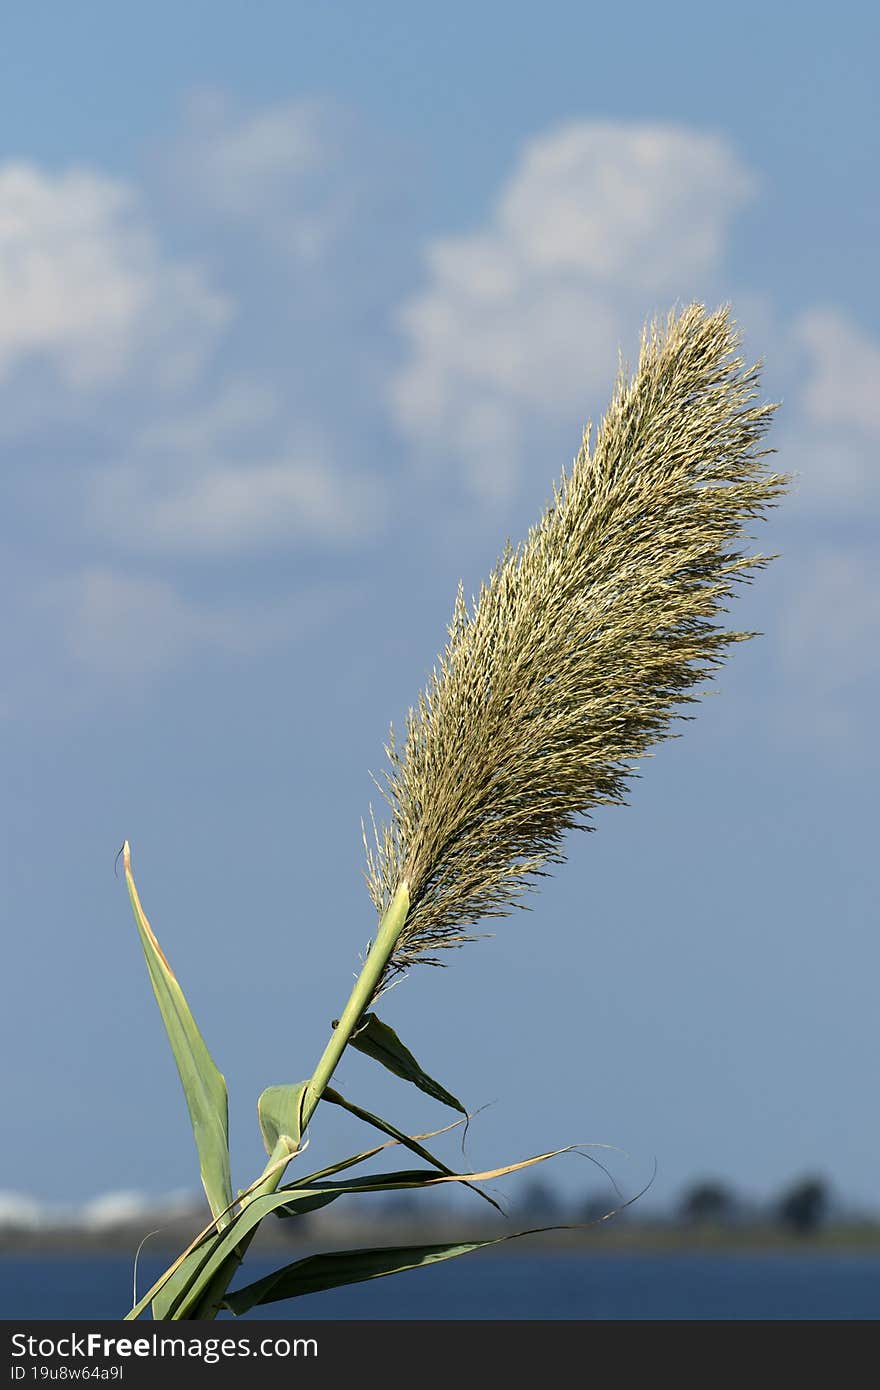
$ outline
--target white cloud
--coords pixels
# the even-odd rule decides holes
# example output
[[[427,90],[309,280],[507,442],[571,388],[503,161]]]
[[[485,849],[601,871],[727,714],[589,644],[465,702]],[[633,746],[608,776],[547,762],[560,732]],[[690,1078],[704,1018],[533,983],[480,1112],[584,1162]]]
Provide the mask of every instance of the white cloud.
[[[172,666],[213,654],[226,661],[308,629],[337,599],[312,593],[278,596],[268,569],[260,602],[230,603],[205,584],[199,599],[181,591],[173,561],[200,562],[207,577],[228,557],[249,556],[255,572],[274,549],[354,545],[386,525],[390,482],[356,448],[381,432],[383,365],[346,309],[346,279],[360,276],[359,244],[338,238],[371,175],[324,107],[295,103],[242,117],[207,101],[193,117],[170,163],[179,201],[200,207],[212,264],[247,308],[235,318],[202,269],[170,252],[153,211],[129,184],[86,170],[57,174],[26,163],[0,165],[0,428],[16,447],[20,418],[38,421],[37,460],[59,471],[40,491],[40,520],[57,505],[65,543],[80,547],[79,568],[47,583],[30,571],[17,598],[25,662],[76,672],[112,687],[117,680],[148,680]],[[576,445],[586,410],[606,400],[618,345],[632,346],[645,313],[694,296],[717,297],[728,229],[754,182],[723,139],[673,127],[579,122],[526,144],[485,223],[470,234],[438,239],[427,247],[425,281],[399,311],[408,356],[388,385],[393,417],[428,473],[450,459],[457,496],[504,500],[517,494],[524,457],[536,454],[546,478]],[[780,358],[801,359],[805,369],[780,417],[785,466],[801,472],[801,493],[814,506],[853,510],[879,494],[875,444],[880,433],[880,347],[833,307],[815,307],[778,333]],[[785,615],[787,672],[798,685],[805,718],[834,721],[860,682],[880,585],[866,554],[829,548],[810,567],[808,596],[791,593]],[[34,364],[66,389],[35,392],[36,409],[20,414],[18,369]],[[35,517],[27,439],[16,477],[28,517]],[[352,374],[342,380],[325,362],[337,349],[351,353]],[[431,488],[413,493],[428,526]],[[285,296],[274,294],[281,268],[287,274]],[[221,244],[221,232],[231,225],[242,235]]]
[[[800,367],[800,379],[791,392],[792,410],[782,412],[784,464],[796,471],[795,503],[809,510],[862,520],[880,504],[880,344],[838,309],[826,306],[812,308],[795,318],[789,339]]]
[[[95,523],[107,535],[125,539],[126,545],[145,550],[216,556],[308,540],[319,543],[348,543],[363,538],[384,519],[384,491],[378,479],[340,472],[320,448],[295,446],[271,461],[250,463],[219,457],[197,459],[169,468],[162,458],[152,465],[143,457],[133,464],[105,471],[95,480],[92,511]]]
[[[803,394],[803,405],[808,419],[820,425],[860,432],[872,439],[880,439],[880,344],[856,325],[843,312],[827,307],[812,309],[800,316],[795,325],[795,339],[806,349],[809,359],[809,375]]]
[[[790,682],[785,722],[801,733],[817,734],[834,744],[855,746],[869,711],[875,707],[880,664],[877,633],[880,628],[880,560],[875,547],[853,544],[848,547],[826,544],[809,556],[809,563],[794,570],[795,589],[788,591],[782,634],[785,666]]]
[[[260,382],[225,364],[243,350],[234,325],[223,341],[224,357],[213,351],[231,317],[229,301],[211,289],[204,271],[169,254],[133,186],[88,169],[56,174],[23,162],[0,167],[0,428],[14,447],[37,439],[40,457],[67,471],[61,488],[44,490],[64,513],[65,533],[93,543],[96,537],[139,549],[215,557],[286,539],[350,544],[380,522],[382,509],[379,486],[354,466],[342,471],[322,421],[322,405],[309,390],[308,321],[267,325],[265,309],[256,335],[277,334],[280,363],[294,357],[294,390],[284,390],[286,372],[271,365]],[[319,242],[314,215],[326,191],[328,208],[346,182],[326,167],[335,138],[331,115],[312,105],[279,107],[237,119],[216,104],[182,137],[176,158],[192,175],[191,191],[215,229],[230,216],[247,224],[250,236],[271,227],[281,235],[285,257],[295,245],[309,257]],[[249,254],[277,266],[282,254],[281,242],[269,252],[252,242]],[[80,519],[70,513],[75,488],[83,499]],[[15,376],[19,368],[30,368],[26,381]],[[319,307],[325,295],[312,285]]]
[[[171,581],[94,564],[43,586],[34,605],[44,621],[59,627],[69,668],[112,682],[151,679],[181,661],[213,652],[233,661],[277,643],[296,641],[347,603],[350,597],[341,589],[315,590],[284,599],[276,598],[256,603],[200,602],[185,598]]]
[[[850,431],[843,429],[832,431],[812,428],[795,416],[789,429],[780,436],[782,466],[793,471],[793,486],[787,505],[813,514],[834,516],[839,520],[863,521],[873,513],[880,498],[880,463],[877,456],[877,447]]]
[[[410,355],[392,383],[391,407],[399,427],[428,454],[453,451],[462,461],[466,486],[479,496],[501,498],[515,492],[519,459],[532,426],[582,420],[589,390],[606,384],[619,342],[631,339],[652,299],[693,298],[718,271],[730,218],[753,190],[753,180],[724,140],[680,128],[580,122],[529,143],[498,199],[489,224],[471,235],[438,240],[429,247],[427,285],[403,306],[400,318]]]
[[[49,587],[45,594],[46,607],[53,607],[63,622],[66,650],[77,665],[107,676],[149,676],[174,663],[182,653],[223,641],[223,620],[182,599],[170,582],[152,577],[140,577],[96,565]]]
[[[696,278],[715,268],[723,249],[728,219],[755,185],[724,140],[687,129],[585,122],[574,124],[527,144],[519,168],[498,202],[495,233],[518,251],[524,261],[552,272],[569,270],[605,283],[617,283],[649,292],[678,289],[683,269]]]
[[[380,511],[378,485],[358,476],[346,478],[320,459],[294,457],[262,465],[226,465],[195,481],[190,487],[152,509],[152,524],[157,541],[199,548],[228,550],[249,548],[261,540],[290,541],[303,536],[318,540],[348,540],[364,536],[378,523]]]
[[[44,1206],[34,1198],[14,1191],[0,1190],[0,1231],[37,1230],[46,1223],[46,1215]]]
[[[288,106],[238,117],[217,106],[182,134],[171,153],[173,198],[92,169],[52,170],[27,161],[0,163],[0,426],[9,487],[6,517],[14,547],[4,556],[4,614],[12,651],[0,719],[42,707],[44,691],[65,689],[65,707],[85,707],[121,682],[148,685],[168,669],[210,659],[227,666],[258,650],[295,641],[351,600],[338,586],[318,591],[305,573],[299,592],[281,591],[266,556],[283,544],[295,558],[307,544],[334,548],[365,540],[384,524],[384,493],[353,445],[369,432],[350,400],[376,396],[361,381],[327,369],[325,355],[341,337],[355,369],[375,378],[378,360],[348,344],[348,300],[337,269],[352,279],[361,272],[356,260],[320,260],[349,217],[371,172],[352,163],[331,112],[312,106]],[[248,555],[247,600],[220,596],[216,583],[224,561]],[[183,256],[170,248],[174,222],[198,205],[198,249]],[[203,566],[199,583],[181,588],[178,558]]]
[[[872,756],[869,723],[877,698],[880,658],[876,635],[880,624],[880,557],[866,539],[876,524],[880,502],[878,443],[880,439],[880,347],[841,310],[827,305],[812,307],[778,330],[769,360],[778,362],[790,381],[771,440],[779,449],[779,466],[793,474],[793,485],[779,512],[782,557],[780,563],[781,605],[777,613],[782,682],[777,716],[784,736],[807,741],[829,758]]]
[[[228,302],[211,289],[199,268],[164,256],[133,189],[124,183],[87,170],[52,174],[24,161],[0,166],[0,380],[21,364],[34,360],[52,365],[66,385],[81,392],[118,382],[135,369],[155,384],[174,387],[193,376],[229,315]]]
[[[284,103],[249,114],[237,113],[220,93],[204,92],[190,101],[187,126],[174,151],[168,169],[180,193],[203,214],[208,213],[216,222],[243,225],[271,244],[276,252],[307,265],[319,260],[348,222],[357,204],[356,190],[364,174],[345,157],[340,112],[330,104],[309,100]]]
[[[122,1190],[105,1193],[87,1202],[83,1205],[79,1214],[81,1224],[88,1230],[99,1232],[113,1229],[118,1226],[146,1220],[155,1210],[155,1202],[139,1192]]]
[[[380,479],[363,471],[339,468],[331,447],[315,433],[296,436],[277,390],[245,378],[229,382],[198,406],[160,418],[133,431],[117,461],[92,471],[88,491],[89,525],[92,533],[133,550],[208,558],[307,541],[345,545],[363,538],[384,519],[384,489]]]
[[[136,450],[145,457],[166,456],[214,456],[232,443],[248,442],[259,431],[283,419],[283,405],[276,392],[267,384],[240,377],[229,382],[218,390],[209,401],[147,423],[138,433],[135,443]]]
[[[22,1193],[11,1191],[0,1191],[0,1229],[67,1232],[78,1231],[101,1231],[136,1222],[148,1224],[150,1220],[162,1220],[167,1223],[198,1212],[201,1207],[201,1199],[188,1192],[175,1192],[159,1198],[147,1196],[138,1192],[124,1190],[108,1192],[79,1205],[48,1203]]]

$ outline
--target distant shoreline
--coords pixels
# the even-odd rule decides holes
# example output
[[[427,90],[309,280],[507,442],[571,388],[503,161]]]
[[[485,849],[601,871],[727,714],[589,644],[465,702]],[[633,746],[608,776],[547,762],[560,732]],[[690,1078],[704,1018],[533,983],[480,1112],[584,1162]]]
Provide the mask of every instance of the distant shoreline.
[[[800,1236],[775,1226],[715,1227],[685,1227],[650,1222],[610,1224],[544,1232],[491,1248],[492,1255],[521,1252],[588,1252],[592,1254],[798,1254],[833,1255],[837,1253],[880,1254],[880,1225],[833,1226]],[[458,1215],[442,1223],[353,1223],[346,1228],[320,1229],[317,1225],[295,1237],[279,1224],[259,1241],[259,1250],[269,1251],[351,1247],[369,1244],[425,1243],[457,1237],[478,1239],[515,1230],[520,1222],[489,1229]],[[49,1231],[0,1233],[0,1259],[21,1256],[67,1256],[72,1257],[132,1254],[147,1233],[140,1226],[101,1232]],[[198,1228],[172,1226],[157,1232],[144,1246],[143,1255],[180,1251],[192,1238]]]

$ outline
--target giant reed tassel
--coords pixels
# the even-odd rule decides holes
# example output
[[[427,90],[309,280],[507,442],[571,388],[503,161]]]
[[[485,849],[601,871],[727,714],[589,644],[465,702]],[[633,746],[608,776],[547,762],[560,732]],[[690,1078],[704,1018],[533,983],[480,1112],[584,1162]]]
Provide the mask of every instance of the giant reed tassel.
[[[517,1236],[309,1256],[231,1293],[228,1289],[263,1219],[300,1217],[343,1196],[487,1181],[555,1156],[546,1154],[479,1173],[456,1174],[414,1137],[338,1094],[329,1084],[349,1043],[448,1107],[465,1110],[453,1094],[427,1074],[395,1032],[367,1009],[397,971],[467,940],[480,920],[509,911],[536,876],[561,859],[566,831],[589,827],[593,808],[624,801],[634,760],[663,738],[734,643],[751,634],[726,629],[719,620],[734,589],[768,558],[747,551],[746,528],[778,499],[787,481],[767,469],[761,443],[774,407],[757,403],[758,373],[736,356],[737,336],[727,313],[693,305],[646,332],[634,378],[622,376],[593,446],[589,428],[570,475],[563,475],[547,511],[519,549],[509,548],[469,609],[460,591],[445,652],[409,720],[402,749],[391,740],[386,789],[392,815],[368,851],[368,884],[381,921],[360,973],[309,1080],[267,1086],[257,1105],[268,1162],[254,1181],[232,1198],[226,1115],[226,1088],[139,901],[125,844],[125,873],[147,963],[188,1102],[213,1219],[126,1316],[133,1321],[152,1303],[154,1317],[176,1320],[212,1318],[224,1307],[236,1313],[284,1299],[423,1266]],[[323,1100],[383,1134],[385,1141],[281,1188],[287,1166],[302,1153],[305,1130]],[[390,1145],[401,1145],[427,1166],[352,1179],[346,1174]]]
[[[444,654],[407,722],[405,745],[398,749],[392,732],[385,789],[392,816],[368,851],[368,884],[376,908],[383,913],[402,883],[407,888],[411,909],[382,978],[417,961],[437,962],[436,949],[460,945],[480,919],[508,912],[534,877],[562,858],[564,835],[574,827],[588,828],[592,808],[625,800],[632,761],[670,733],[670,724],[734,643],[752,634],[727,630],[717,621],[735,585],[767,560],[743,551],[744,531],[784,490],[786,479],[767,470],[760,444],[775,406],[756,404],[758,373],[736,356],[737,336],[726,309],[711,313],[695,304],[645,331],[637,370],[630,380],[622,370],[613,400],[592,447],[589,427],[570,474],[563,475],[548,509],[520,547],[508,549],[469,610],[460,590]]]

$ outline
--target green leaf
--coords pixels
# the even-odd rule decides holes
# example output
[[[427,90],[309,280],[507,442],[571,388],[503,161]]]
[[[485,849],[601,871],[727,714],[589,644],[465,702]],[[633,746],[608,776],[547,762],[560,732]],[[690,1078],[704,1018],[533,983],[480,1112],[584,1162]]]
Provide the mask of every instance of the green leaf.
[[[356,1166],[389,1148],[397,1146],[400,1141],[395,1138],[390,1138],[383,1143],[345,1158],[329,1166],[304,1176],[300,1180],[300,1186],[311,1186],[321,1179],[330,1177],[348,1168]],[[415,1142],[435,1137],[459,1126],[463,1122],[459,1120],[436,1130],[409,1137]]]
[[[339,1172],[362,1163],[382,1152],[387,1148],[397,1144],[397,1140],[389,1140],[387,1142],[350,1156],[331,1165],[304,1176],[301,1181],[301,1186],[309,1186],[321,1179],[330,1177]]]
[[[253,1198],[246,1208],[232,1217],[229,1225],[221,1231],[207,1229],[197,1238],[198,1244],[186,1250],[127,1314],[125,1320],[137,1320],[151,1302],[155,1311],[157,1301],[165,1319],[182,1320],[198,1316],[213,1317],[216,1310],[209,1311],[204,1307],[218,1276],[233,1260],[237,1265],[247,1245],[247,1239],[264,1218],[293,1197],[305,1194],[287,1192],[266,1194]]]
[[[188,1254],[152,1300],[152,1313],[154,1320],[168,1319],[173,1311],[175,1303],[185,1291],[190,1282],[208,1259],[214,1244],[218,1241],[219,1237],[215,1235],[212,1239],[204,1243]]]
[[[194,1252],[189,1248],[126,1316],[126,1320],[136,1319],[150,1302],[174,1279],[180,1292],[168,1302],[166,1316],[179,1320],[190,1318],[213,1318],[222,1303],[222,1295],[255,1230],[265,1217],[289,1205],[299,1205],[301,1209],[312,1209],[306,1203],[323,1205],[348,1191],[380,1191],[419,1186],[427,1187],[449,1182],[485,1181],[527,1168],[570,1150],[560,1149],[497,1168],[467,1175],[443,1174],[436,1175],[422,1170],[410,1170],[376,1175],[344,1184],[282,1189],[252,1197],[246,1206],[238,1212],[227,1229],[218,1233],[205,1229],[198,1238],[197,1254],[207,1241],[209,1253],[204,1263],[192,1262],[192,1275],[177,1277],[180,1269]],[[488,1244],[536,1232],[526,1231],[489,1239]],[[568,1229],[558,1225],[537,1230]],[[478,1243],[467,1248],[480,1248]]]
[[[227,1294],[223,1305],[239,1317],[253,1307],[424,1267],[535,1232],[524,1231],[479,1241],[341,1251],[316,1255],[297,1261],[251,1284]]]
[[[199,1316],[212,1317],[213,1313],[204,1306],[216,1277],[230,1259],[238,1259],[238,1252],[244,1241],[263,1219],[281,1206],[300,1196],[312,1196],[311,1192],[281,1191],[253,1198],[245,1208],[236,1215],[228,1228],[211,1239],[208,1258],[194,1273],[191,1284],[173,1306],[170,1316],[178,1320]],[[177,1270],[168,1283],[177,1277]]]
[[[341,1183],[332,1183],[320,1182],[313,1185],[315,1189],[322,1191],[347,1192],[355,1192],[373,1190],[387,1191],[408,1187],[420,1187],[433,1185],[445,1179],[443,1174],[439,1178],[433,1169],[406,1169],[366,1175],[349,1179]]]
[[[181,1319],[181,1308],[187,1309],[185,1315],[188,1319],[213,1318],[219,1305],[219,1296],[224,1295],[241,1262],[240,1251],[236,1249],[224,1259],[218,1268],[198,1277],[223,1236],[215,1232],[209,1239],[189,1253],[152,1300],[151,1311],[154,1320]]]
[[[364,1122],[395,1139],[445,1175],[457,1177],[456,1173],[416,1140],[388,1122],[350,1102],[334,1089],[328,1086],[323,1093],[322,1100],[340,1106]],[[497,1210],[502,1210],[493,1199],[470,1183],[464,1183]]]
[[[258,1115],[263,1140],[267,1153],[271,1155],[282,1135],[289,1141],[292,1154],[298,1150],[301,1138],[301,1121],[302,1101],[308,1082],[303,1082],[292,1085],[271,1086],[265,1089],[258,1100]]]
[[[351,1038],[351,1046],[377,1061],[398,1077],[408,1081],[436,1100],[456,1110],[467,1118],[468,1112],[459,1100],[425,1072],[394,1030],[380,1020],[375,1013],[367,1013],[358,1029]]]
[[[433,1170],[422,1169],[376,1174],[351,1180],[346,1183],[316,1183],[307,1187],[305,1183],[295,1184],[295,1190],[299,1192],[309,1192],[276,1211],[276,1215],[281,1218],[303,1215],[326,1205],[344,1195],[368,1192],[383,1192],[424,1187],[435,1184]]]
[[[173,1053],[184,1091],[197,1147],[203,1184],[213,1216],[218,1219],[233,1201],[228,1140],[228,1104],[225,1080],[213,1060],[194,1020],[185,997],[143,911],[131,870],[129,846],[127,840],[123,848],[125,876],[134,915],[152,985]]]
[[[275,1211],[275,1215],[281,1218],[302,1216],[326,1206],[344,1194],[345,1188],[333,1189],[301,1189],[297,1186],[294,1190],[301,1194]],[[288,1189],[279,1189],[285,1191]]]
[[[570,1147],[547,1152],[510,1164],[488,1170],[463,1174],[441,1173],[424,1169],[393,1171],[354,1178],[342,1183],[313,1182],[307,1189],[304,1179],[295,1187],[294,1196],[298,1205],[302,1197],[312,1198],[315,1193],[331,1193],[336,1196],[348,1193],[376,1192],[431,1187],[447,1183],[459,1183],[470,1187],[475,1182],[493,1180],[525,1169],[571,1151]],[[298,1214],[281,1209],[278,1215]]]

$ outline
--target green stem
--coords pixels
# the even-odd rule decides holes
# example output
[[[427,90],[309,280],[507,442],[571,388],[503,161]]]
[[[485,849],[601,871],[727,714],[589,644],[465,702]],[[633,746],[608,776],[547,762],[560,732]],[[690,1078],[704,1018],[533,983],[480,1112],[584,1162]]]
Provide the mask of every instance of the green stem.
[[[374,940],[347,1003],[308,1083],[302,1101],[300,1131],[303,1135],[353,1033],[372,1000],[405,924],[410,904],[407,885],[401,884],[381,920]],[[226,1267],[220,1271],[197,1311],[188,1315],[208,1320],[215,1317],[230,1282],[241,1262],[255,1231],[246,1236]],[[242,1207],[255,1197],[277,1191],[287,1165],[278,1161],[286,1156],[293,1157],[287,1139],[281,1137],[266,1166],[266,1179],[243,1202]]]
[[[407,886],[402,883],[382,918],[374,941],[347,1003],[316,1067],[303,1098],[301,1132],[304,1133],[325,1089],[330,1081],[348,1042],[372,1000],[405,924],[409,909],[410,901]]]
[[[397,890],[381,920],[374,940],[346,1005],[319,1060],[303,1095],[300,1111],[300,1138],[305,1135],[309,1123],[351,1037],[372,1000],[405,924],[410,904],[407,886],[403,884]],[[287,1165],[279,1165],[274,1172],[270,1171],[283,1155],[283,1138],[266,1164],[267,1179],[246,1199],[245,1204],[255,1198],[277,1190]]]

